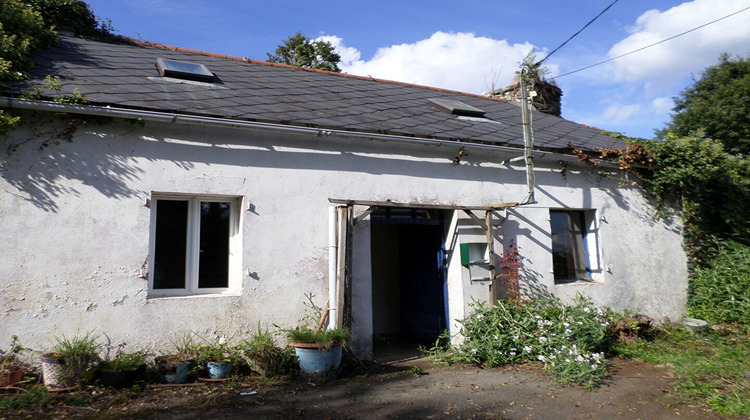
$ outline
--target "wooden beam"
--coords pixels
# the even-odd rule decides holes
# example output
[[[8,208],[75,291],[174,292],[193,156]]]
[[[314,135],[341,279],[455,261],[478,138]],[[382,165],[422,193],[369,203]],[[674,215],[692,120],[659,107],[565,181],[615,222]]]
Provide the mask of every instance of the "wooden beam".
[[[465,210],[496,210],[520,206],[517,202],[511,203],[500,203],[485,205],[470,206],[447,204],[413,203],[415,202],[405,203],[395,202],[390,200],[382,201],[356,200],[334,199],[329,197],[328,201],[333,204],[350,205],[356,205],[374,207],[412,208],[423,209]]]
[[[488,226],[486,223],[477,216],[470,210],[466,209],[462,210],[473,219],[478,225],[482,227],[483,230],[488,231],[489,231]]]
[[[377,207],[369,207],[366,211],[361,214],[355,219],[354,220],[352,224],[355,225],[368,216],[377,209],[375,208]]]
[[[339,207],[337,218],[338,223],[337,232],[337,243],[338,247],[337,258],[337,274],[336,279],[337,297],[337,301],[335,313],[336,317],[333,321],[334,328],[340,328],[344,327],[344,323],[346,306],[345,298],[347,285],[345,280],[347,273],[347,250],[349,233],[348,218],[351,207]]]
[[[493,286],[496,282],[495,281],[496,272],[494,262],[494,241],[492,225],[492,211],[488,210],[485,215],[486,233],[487,242],[488,246],[488,258],[489,268],[491,283]],[[494,291],[491,291],[490,298],[490,304],[494,306]]]

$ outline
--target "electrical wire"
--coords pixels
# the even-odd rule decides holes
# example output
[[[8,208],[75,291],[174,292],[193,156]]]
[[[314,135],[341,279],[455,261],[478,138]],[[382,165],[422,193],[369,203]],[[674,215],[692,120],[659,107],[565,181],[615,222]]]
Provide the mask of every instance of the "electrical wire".
[[[657,45],[679,37],[697,30],[730,17],[750,9],[750,6],[707,23],[670,37],[648,45],[603,61],[574,70],[551,78],[553,80],[591,68],[621,58]]]
[[[542,64],[549,57],[560,49],[565,45],[571,40],[579,34],[596,20],[616,3],[620,0],[615,0],[604,9],[596,16],[592,19],[579,30],[571,36],[565,41],[551,52],[545,57],[536,64],[537,66]]]

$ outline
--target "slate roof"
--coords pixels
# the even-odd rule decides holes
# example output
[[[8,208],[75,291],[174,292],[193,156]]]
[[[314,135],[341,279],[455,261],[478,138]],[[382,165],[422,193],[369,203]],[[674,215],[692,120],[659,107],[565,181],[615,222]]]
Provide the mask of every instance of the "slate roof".
[[[344,130],[523,147],[520,107],[503,101],[480,96],[407,84],[305,69],[140,42],[100,42],[61,35],[59,44],[33,56],[37,66],[32,70],[33,78],[14,86],[15,91],[34,85],[39,86],[46,75],[59,76],[65,95],[77,88],[91,105],[105,105],[122,108],[176,113],[327,129]],[[597,129],[574,123],[555,116],[533,112],[533,126],[536,149],[567,152],[569,142],[582,149],[597,147],[623,146],[622,141],[603,134]],[[216,84],[187,82],[160,76],[156,67],[157,58],[204,64],[216,77]],[[457,100],[486,111],[486,121],[460,119],[428,102],[430,98]]]

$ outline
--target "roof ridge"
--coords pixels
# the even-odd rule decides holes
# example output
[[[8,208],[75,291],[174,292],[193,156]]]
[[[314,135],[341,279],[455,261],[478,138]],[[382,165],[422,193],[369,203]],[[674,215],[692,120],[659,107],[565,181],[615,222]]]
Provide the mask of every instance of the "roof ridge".
[[[508,102],[503,98],[496,98],[483,95],[464,92],[448,89],[416,84],[384,79],[376,78],[369,76],[362,76],[345,73],[301,67],[280,63],[274,63],[266,61],[205,51],[174,46],[170,46],[153,42],[130,39],[126,39],[127,42],[142,46],[151,47],[167,50],[182,52],[232,60],[276,67],[300,70],[362,80],[367,80],[384,83],[421,88],[441,92],[457,94],[491,100],[502,102]]]

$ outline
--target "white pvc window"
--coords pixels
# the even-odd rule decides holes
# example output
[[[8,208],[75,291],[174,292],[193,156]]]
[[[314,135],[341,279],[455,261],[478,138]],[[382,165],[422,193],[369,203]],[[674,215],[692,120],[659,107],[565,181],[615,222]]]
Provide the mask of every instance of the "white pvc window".
[[[595,210],[550,210],[550,221],[551,229],[553,269],[555,283],[566,283],[582,280],[587,281],[596,280],[594,274],[600,272],[598,253],[598,241],[595,216]]]
[[[151,295],[178,295],[223,293],[235,291],[238,287],[241,263],[240,238],[240,197],[208,196],[154,195],[151,204],[151,228],[149,288]]]

